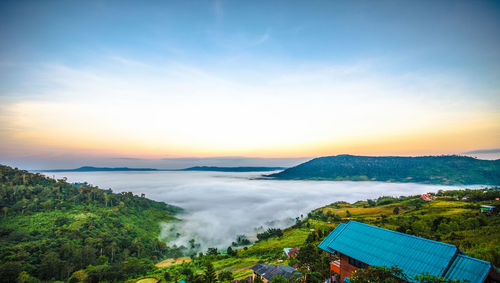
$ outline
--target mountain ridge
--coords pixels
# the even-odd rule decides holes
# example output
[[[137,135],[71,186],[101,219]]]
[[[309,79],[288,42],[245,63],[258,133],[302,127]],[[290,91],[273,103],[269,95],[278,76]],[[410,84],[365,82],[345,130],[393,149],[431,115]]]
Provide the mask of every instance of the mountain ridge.
[[[83,166],[78,168],[72,169],[59,169],[37,170],[33,170],[30,172],[38,172],[42,173],[47,172],[112,172],[135,171],[203,171],[226,172],[258,172],[269,171],[282,170],[287,168],[285,167],[277,167],[255,166],[242,166],[230,167],[208,166],[196,166],[180,169],[167,169],[145,168],[114,167],[101,167],[87,166]]]
[[[266,177],[282,180],[321,180],[350,181],[373,181],[396,182],[410,182],[447,185],[500,185],[500,160],[482,160],[471,157],[452,155],[407,157],[397,156],[359,156],[343,154],[342,155],[319,157],[277,173],[266,175]]]

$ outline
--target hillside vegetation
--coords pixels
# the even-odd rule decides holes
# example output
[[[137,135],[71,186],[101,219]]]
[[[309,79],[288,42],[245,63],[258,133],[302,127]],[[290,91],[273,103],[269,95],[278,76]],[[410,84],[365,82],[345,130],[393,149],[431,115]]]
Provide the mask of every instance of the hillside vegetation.
[[[83,281],[90,282],[123,280],[132,276],[137,276],[151,270],[154,262],[173,255],[176,251],[168,248],[165,243],[158,240],[160,231],[159,222],[175,221],[174,214],[180,210],[179,208],[126,193],[115,194],[110,190],[103,190],[86,184],[74,185],[62,180],[57,180],[0,165],[0,207],[2,214],[0,218],[0,282],[15,282],[19,280],[27,282],[62,280],[70,279],[74,282]]]
[[[198,282],[195,275],[206,272],[207,263],[212,263],[218,275],[230,272],[233,279],[242,279],[252,274],[251,267],[257,263],[284,264],[295,266],[304,274],[308,274],[308,282],[319,282],[329,274],[329,256],[316,247],[339,223],[353,220],[438,241],[456,245],[469,256],[492,262],[496,266],[500,266],[500,217],[498,209],[500,202],[495,198],[500,198],[500,192],[497,187],[490,189],[440,191],[432,195],[433,201],[425,201],[418,196],[398,197],[381,197],[377,199],[361,201],[352,204],[340,201],[311,211],[306,217],[298,219],[296,224],[273,236],[257,242],[247,248],[219,251],[212,249],[207,253],[193,256],[191,262],[173,265],[151,272],[149,276],[153,276],[164,282],[172,282],[183,279],[189,282]],[[283,248],[303,247],[295,259],[288,259],[284,256]],[[498,208],[490,214],[480,213],[480,205],[493,205]],[[169,276],[169,281],[164,280],[165,271]],[[219,282],[232,282],[229,280],[219,280]],[[424,281],[428,282],[443,282],[441,281]]]
[[[159,202],[153,201],[127,193],[114,194],[111,190],[104,190],[85,184],[70,184],[63,180],[57,180],[0,165],[0,282],[49,282],[56,281],[77,282],[133,282],[146,277],[150,281],[174,282],[183,279],[189,282],[205,282],[208,277],[212,278],[210,282],[230,282],[234,279],[242,279],[252,274],[251,267],[257,263],[284,264],[295,266],[307,277],[308,282],[319,282],[329,274],[329,255],[319,250],[316,246],[340,223],[354,220],[389,229],[456,245],[468,255],[500,265],[500,218],[498,209],[500,194],[498,188],[471,190],[440,191],[432,196],[432,201],[425,201],[418,196],[398,197],[385,197],[353,203],[337,202],[314,210],[304,217],[297,217],[294,225],[285,229],[270,229],[257,235],[257,242],[239,249],[240,239],[232,246],[222,250],[211,248],[203,253],[189,255],[192,259],[179,261],[184,263],[156,267],[152,264],[167,258],[178,258],[186,248],[169,246],[157,239],[160,231],[158,222],[176,221],[175,214],[181,209]],[[282,248],[302,247],[296,258],[286,259]],[[489,214],[480,212],[480,205],[492,205],[498,208]]]
[[[369,181],[400,182],[408,182],[450,185],[469,185],[473,184],[488,185],[500,185],[500,160],[481,160],[470,157],[460,156],[435,156],[413,157],[376,157],[343,155],[317,158],[269,176],[278,179],[300,179],[304,180]]]

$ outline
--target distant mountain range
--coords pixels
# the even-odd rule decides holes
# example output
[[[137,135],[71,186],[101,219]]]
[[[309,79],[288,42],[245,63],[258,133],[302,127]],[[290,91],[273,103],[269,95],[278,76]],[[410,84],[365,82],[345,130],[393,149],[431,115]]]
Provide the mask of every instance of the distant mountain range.
[[[144,168],[112,167],[114,168],[106,167],[100,167],[84,166],[79,168],[73,169],[61,169],[41,170],[37,170],[33,172],[107,172],[130,171],[204,171],[227,172],[261,172],[281,170],[286,169],[283,167],[227,167],[205,166],[199,166],[191,167],[183,169],[166,169]]]
[[[106,167],[100,167],[84,166],[74,169],[61,169],[39,170],[35,171],[38,172],[88,172],[109,171],[160,171],[160,170],[152,168],[139,168],[117,167],[112,168]]]
[[[396,182],[408,182],[450,185],[470,185],[474,184],[487,185],[500,185],[500,160],[483,160],[462,156],[434,156],[412,157],[396,157],[390,156],[378,157],[343,155],[316,158],[278,173],[267,175],[267,177],[284,180],[302,180],[373,181]]]
[[[273,171],[286,169],[283,167],[226,167],[204,166],[194,166],[196,167],[185,168],[187,169],[182,169],[179,171],[208,171],[227,172],[258,172]]]

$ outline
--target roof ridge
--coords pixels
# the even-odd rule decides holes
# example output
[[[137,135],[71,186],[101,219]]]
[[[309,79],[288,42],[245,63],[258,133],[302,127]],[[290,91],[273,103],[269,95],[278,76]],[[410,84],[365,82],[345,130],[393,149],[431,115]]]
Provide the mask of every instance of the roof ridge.
[[[464,254],[458,254],[457,257],[462,256],[460,257],[468,258],[466,259],[477,261],[481,263],[484,263],[490,266],[490,267],[494,265],[490,262],[485,261],[472,257],[468,256]]]
[[[339,223],[335,229],[337,229],[340,225],[341,227],[340,226],[339,231],[336,236],[332,239],[332,241],[336,239],[345,229],[347,225],[346,223]]]
[[[345,225],[349,225],[351,222],[378,229],[390,232],[401,235],[407,237],[413,238],[421,240],[435,243],[446,246],[453,247],[458,250],[459,250],[457,246],[450,244],[436,241],[420,237],[413,235],[408,234],[383,228],[377,226],[371,225],[353,220],[351,220]]]
[[[339,223],[339,225],[337,225],[337,227],[333,230],[337,230],[335,229],[339,228],[339,232],[335,235],[335,237],[331,239],[327,246],[329,249],[329,245],[336,239],[340,236],[347,226],[348,222],[347,224],[345,223]]]
[[[458,267],[456,266],[460,263],[457,262],[460,261],[463,263],[464,260],[468,260],[473,261],[482,265],[487,268],[483,275],[482,273],[481,280],[477,282],[483,282],[488,275],[490,271],[492,268],[496,269],[496,268],[491,262],[487,262],[479,259],[468,256],[464,254],[457,254],[452,263],[451,264],[450,269],[447,270],[443,275],[443,277],[448,278],[458,269],[463,269],[463,267]],[[460,256],[463,259],[459,259]]]
[[[324,249],[324,248],[329,248],[331,251],[331,247],[330,249],[329,246],[339,235],[344,230],[347,225],[346,223],[339,223],[321,242],[318,246],[319,247],[322,249],[323,249],[328,252],[331,252]],[[322,246],[324,246],[325,247],[323,248]]]

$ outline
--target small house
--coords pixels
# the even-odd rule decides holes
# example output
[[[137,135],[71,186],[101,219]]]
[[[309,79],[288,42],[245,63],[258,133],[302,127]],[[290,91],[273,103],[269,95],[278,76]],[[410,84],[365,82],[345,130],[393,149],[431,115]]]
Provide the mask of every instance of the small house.
[[[421,199],[422,199],[426,201],[432,201],[433,199],[432,195],[428,194],[423,194],[421,195]]]
[[[257,275],[261,277],[262,277],[263,281],[266,282],[270,282],[274,276],[281,276],[289,280],[295,272],[300,275],[300,274],[297,270],[292,267],[285,265],[273,265],[261,264],[257,264],[250,269],[254,272],[253,277],[254,279]]]
[[[291,258],[295,257],[298,253],[300,249],[300,247],[297,247],[293,248],[284,248],[284,254],[288,257],[286,258]]]
[[[430,240],[350,220],[347,224],[341,223],[319,244],[319,248],[331,254],[337,255],[340,259],[331,263],[331,270],[339,274],[341,281],[352,276],[357,269],[373,266],[399,267],[409,278],[424,273],[435,276],[456,280],[467,280],[471,282],[500,282],[500,274],[497,268],[489,262],[469,257],[454,245]]]
[[[480,210],[483,213],[490,215],[493,213],[495,206],[481,205]]]

